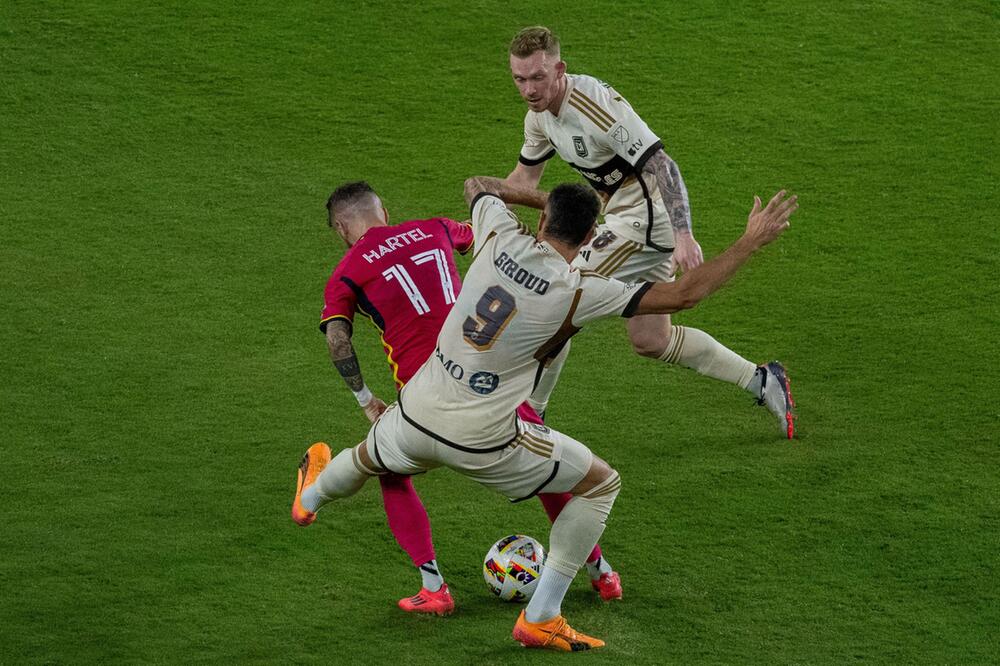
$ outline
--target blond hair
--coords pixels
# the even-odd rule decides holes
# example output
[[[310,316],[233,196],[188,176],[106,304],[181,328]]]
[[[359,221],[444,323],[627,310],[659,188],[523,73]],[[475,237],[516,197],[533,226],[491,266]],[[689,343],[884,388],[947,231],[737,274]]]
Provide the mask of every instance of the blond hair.
[[[543,26],[530,26],[522,29],[516,34],[511,43],[509,51],[511,55],[520,58],[526,58],[538,51],[542,51],[551,56],[559,56],[560,48],[559,38],[550,30]]]

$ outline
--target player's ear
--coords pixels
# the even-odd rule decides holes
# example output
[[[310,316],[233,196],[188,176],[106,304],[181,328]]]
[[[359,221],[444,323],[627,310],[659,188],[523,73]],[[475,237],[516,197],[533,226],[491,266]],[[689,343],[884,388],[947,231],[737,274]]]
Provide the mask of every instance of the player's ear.
[[[566,63],[561,59],[556,63],[555,68],[556,74],[556,78],[560,78],[565,74],[566,68]]]
[[[347,235],[347,230],[343,222],[334,217],[332,226],[334,230],[341,239],[350,247],[350,242]]]
[[[383,204],[382,209],[383,220],[386,225],[388,225],[389,221],[389,215],[387,210],[385,206]]]
[[[581,244],[581,247],[590,243],[594,237],[596,229],[596,225],[592,226]]]

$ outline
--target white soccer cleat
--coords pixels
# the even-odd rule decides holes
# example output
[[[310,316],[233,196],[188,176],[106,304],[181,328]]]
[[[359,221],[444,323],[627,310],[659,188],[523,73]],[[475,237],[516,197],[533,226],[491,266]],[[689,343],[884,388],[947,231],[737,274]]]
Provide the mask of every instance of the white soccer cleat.
[[[773,361],[759,367],[763,372],[761,380],[761,391],[757,401],[757,405],[764,405],[778,418],[780,426],[788,439],[793,439],[795,432],[795,422],[796,416],[794,412],[795,404],[791,393],[789,380],[785,369],[779,361]]]

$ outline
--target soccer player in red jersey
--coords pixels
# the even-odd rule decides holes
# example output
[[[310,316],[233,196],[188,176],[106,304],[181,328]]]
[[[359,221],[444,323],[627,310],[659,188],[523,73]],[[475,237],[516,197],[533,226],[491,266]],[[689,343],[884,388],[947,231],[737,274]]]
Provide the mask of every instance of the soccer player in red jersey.
[[[444,218],[409,221],[389,227],[387,211],[377,195],[366,182],[352,182],[337,188],[327,200],[328,222],[349,247],[327,283],[320,327],[326,336],[332,362],[354,394],[369,420],[376,421],[386,405],[366,387],[351,339],[354,312],[361,312],[377,327],[397,388],[402,387],[433,352],[437,335],[453,304],[461,284],[452,252],[466,253],[473,245],[472,227]],[[435,559],[429,517],[409,477],[390,473],[379,477],[389,526],[401,548],[409,555],[422,576],[422,588],[417,595],[399,600],[399,606],[406,611],[445,615],[452,611],[455,605]],[[586,565],[594,588],[605,601],[622,597],[620,577],[603,558],[600,547],[596,545]],[[569,493],[538,495],[552,521],[572,497]],[[518,410],[522,419],[541,424],[541,420],[526,403]]]

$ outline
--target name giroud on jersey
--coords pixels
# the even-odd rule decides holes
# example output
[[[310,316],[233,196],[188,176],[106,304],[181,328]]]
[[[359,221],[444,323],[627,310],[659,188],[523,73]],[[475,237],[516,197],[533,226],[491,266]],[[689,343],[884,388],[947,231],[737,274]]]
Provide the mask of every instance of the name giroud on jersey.
[[[494,264],[502,273],[509,277],[516,283],[540,295],[544,295],[550,286],[550,282],[520,267],[518,263],[507,255],[506,252],[501,252],[495,259]]]
[[[433,238],[420,229],[414,229],[409,231],[386,238],[379,246],[362,255],[366,262],[370,264],[383,256],[401,248],[422,240]]]

